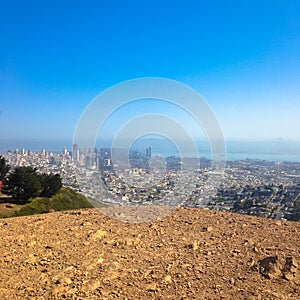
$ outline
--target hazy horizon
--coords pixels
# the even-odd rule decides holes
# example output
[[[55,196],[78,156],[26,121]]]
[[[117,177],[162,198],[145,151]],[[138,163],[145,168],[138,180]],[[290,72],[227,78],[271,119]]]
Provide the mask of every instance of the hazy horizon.
[[[268,155],[293,155],[293,161],[300,161],[300,141],[296,141],[280,139],[275,139],[271,140],[229,140],[225,141],[227,154],[232,157],[230,154],[246,154],[261,155],[259,154]],[[2,140],[0,147],[0,153],[5,153],[9,150],[21,149],[30,150],[36,152],[40,152],[43,148],[51,152],[63,152],[63,148],[67,147],[68,151],[72,151],[73,140],[57,140],[26,140],[16,141]],[[158,154],[163,155],[168,154],[173,155],[176,145],[170,146],[171,140],[169,143],[163,138],[146,137],[133,142],[131,149],[142,152],[149,146],[151,146],[154,154]],[[209,141],[204,139],[200,140],[195,140],[200,158],[203,154],[207,155],[210,151]],[[95,145],[98,149],[112,146],[112,140],[103,140],[97,142]],[[90,146],[82,144],[81,147],[83,149]],[[178,142],[185,143],[185,141],[183,140]],[[273,160],[271,156],[269,160]]]

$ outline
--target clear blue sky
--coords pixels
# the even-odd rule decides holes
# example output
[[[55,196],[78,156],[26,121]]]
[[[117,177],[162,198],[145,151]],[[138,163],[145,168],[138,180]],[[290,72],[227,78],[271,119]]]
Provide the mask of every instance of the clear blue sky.
[[[203,95],[217,115],[227,139],[271,139],[280,137],[286,139],[300,140],[300,1],[175,1],[112,1],[62,1],[22,1],[0,1],[0,104],[1,108],[0,123],[0,141],[32,139],[38,140],[53,139],[71,141],[79,117],[89,102],[103,90],[122,81],[138,77],[158,76],[178,80],[190,86]]]

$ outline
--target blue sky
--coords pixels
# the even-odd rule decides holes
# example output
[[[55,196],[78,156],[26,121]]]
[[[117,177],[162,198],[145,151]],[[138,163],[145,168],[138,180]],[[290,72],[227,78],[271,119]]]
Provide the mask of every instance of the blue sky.
[[[0,1],[0,138],[2,145],[10,139],[17,142],[27,140],[71,140],[79,117],[90,101],[106,88],[123,81],[139,77],[164,77],[180,81],[193,88],[203,96],[217,115],[226,139],[273,139],[280,138],[300,141],[300,1],[290,1],[134,1],[21,1]]]

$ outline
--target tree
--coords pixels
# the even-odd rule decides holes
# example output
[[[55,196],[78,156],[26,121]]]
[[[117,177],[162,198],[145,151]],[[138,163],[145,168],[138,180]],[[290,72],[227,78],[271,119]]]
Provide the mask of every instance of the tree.
[[[39,175],[37,173],[35,168],[29,167],[16,167],[12,172],[8,174],[4,181],[3,192],[4,193],[11,196],[16,200],[22,202],[29,200],[32,197],[36,197],[40,195],[42,190],[42,186],[39,179]]]
[[[5,178],[7,174],[10,170],[10,166],[7,164],[5,159],[0,155],[0,181],[3,181]]]
[[[28,200],[31,198],[40,196],[45,197],[50,197],[54,195],[61,189],[62,185],[62,180],[59,174],[38,174],[36,168],[28,167],[16,167],[13,171],[8,174],[4,180],[3,193],[11,196],[17,201],[23,202]]]
[[[42,188],[41,196],[44,197],[50,197],[54,195],[61,189],[62,185],[62,180],[59,174],[43,174],[39,176],[39,177]]]

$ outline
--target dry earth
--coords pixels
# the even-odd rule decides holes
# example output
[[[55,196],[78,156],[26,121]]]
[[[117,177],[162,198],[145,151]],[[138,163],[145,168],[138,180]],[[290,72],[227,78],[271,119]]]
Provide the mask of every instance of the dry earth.
[[[0,258],[0,299],[232,299],[300,299],[300,264],[300,223],[279,221],[241,215],[197,209],[181,209],[159,221],[148,223],[125,223],[105,216],[96,209],[73,211],[0,220],[0,237],[1,241]]]

